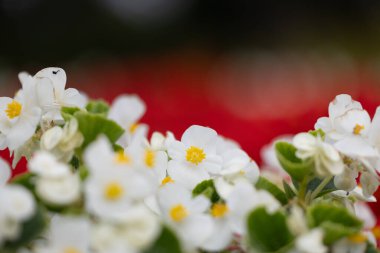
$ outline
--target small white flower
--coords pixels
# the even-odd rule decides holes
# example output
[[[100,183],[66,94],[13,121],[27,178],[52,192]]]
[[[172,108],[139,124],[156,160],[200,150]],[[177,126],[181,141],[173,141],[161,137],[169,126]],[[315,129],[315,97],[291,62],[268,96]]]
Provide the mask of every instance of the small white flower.
[[[67,80],[65,71],[60,68],[52,67],[50,68],[46,68],[40,71],[33,77],[29,76],[28,78],[33,80],[35,83],[38,102],[43,111],[44,117],[43,115],[44,120],[49,121],[63,121],[60,111],[62,107],[75,107],[84,108],[86,102],[86,98],[80,94],[78,90],[71,88],[65,90]],[[24,73],[25,78],[29,74]]]
[[[333,244],[331,253],[364,253],[366,249],[367,245],[368,235],[364,233],[360,233],[355,235],[344,238]]]
[[[109,119],[112,119],[122,127],[123,127],[125,131],[124,135],[120,138],[118,142],[121,146],[125,147],[132,143],[135,139],[140,140],[143,138],[145,138],[148,132],[148,126],[144,124],[138,124],[138,122],[144,114],[146,110],[145,103],[136,95],[123,95],[116,98],[113,103],[109,111],[108,115]]]
[[[300,253],[324,253],[328,252],[328,248],[323,244],[323,237],[324,235],[322,230],[320,229],[313,229],[307,233],[297,238],[296,241],[295,245],[296,249],[295,252]]]
[[[290,210],[290,214],[287,220],[287,223],[289,228],[294,235],[299,235],[307,233],[308,229],[308,226],[307,226],[305,214],[302,208],[296,205],[293,205]]]
[[[36,153],[35,154],[29,162],[28,165],[29,171],[37,174],[38,176],[46,178],[51,178],[53,179],[60,178],[68,176],[71,172],[69,167],[65,164],[58,162],[56,158],[51,154],[45,151],[40,151]]]
[[[169,157],[172,159],[169,163],[168,172],[169,176],[176,182],[183,185],[189,189],[193,189],[196,185],[206,179],[210,178],[210,175],[215,175],[219,173],[222,167],[222,158],[216,154],[217,140],[217,133],[210,128],[194,125],[186,130],[182,136],[181,141],[173,141],[168,148]]]
[[[175,141],[175,138],[172,132],[168,131],[165,136],[159,132],[153,132],[153,133],[150,140],[150,145],[153,150],[162,151],[167,151],[167,149],[171,142]]]
[[[205,211],[208,210],[210,203],[204,196],[199,196],[193,199],[190,191],[176,184],[169,184],[162,188],[158,193],[158,201],[162,212],[163,218],[170,227],[176,232],[180,239],[184,248],[189,251],[204,244],[213,231],[213,223],[211,217],[205,214]]]
[[[2,210],[1,214],[6,216],[6,217],[19,222],[25,221],[33,215],[35,211],[35,203],[33,197],[30,192],[23,187],[16,185],[7,185],[0,188],[0,205]]]
[[[47,239],[48,239],[46,245],[42,244],[37,247],[36,252],[41,253],[64,253],[68,252],[77,253],[90,253],[90,223],[86,218],[80,217],[58,216],[54,216],[50,224],[50,228],[48,232]]]
[[[296,156],[302,160],[309,159],[313,159],[316,171],[315,170],[316,174],[323,177],[324,176],[336,175],[342,173],[344,168],[343,162],[337,150],[331,145],[322,141],[321,137],[314,137],[313,135],[306,133],[300,133],[295,136],[293,140],[293,144],[297,149]]]
[[[70,173],[70,174],[57,178],[38,178],[36,182],[36,192],[41,199],[48,203],[55,205],[67,205],[75,202],[80,198],[81,188],[80,179],[78,174]]]
[[[20,147],[24,144],[34,135],[41,118],[41,109],[37,106],[35,96],[34,84],[29,82],[26,83],[22,82],[22,90],[18,92],[18,93],[14,99],[6,97],[0,97],[0,149],[2,150],[8,148],[12,151]]]

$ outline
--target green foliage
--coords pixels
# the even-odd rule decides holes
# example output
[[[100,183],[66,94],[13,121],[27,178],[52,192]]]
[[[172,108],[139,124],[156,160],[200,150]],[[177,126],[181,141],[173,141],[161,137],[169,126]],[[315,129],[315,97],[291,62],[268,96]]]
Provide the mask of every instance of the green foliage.
[[[250,247],[257,252],[267,253],[272,252],[282,252],[291,244],[294,239],[294,237],[291,233],[287,225],[286,217],[283,213],[279,212],[272,214],[267,213],[265,207],[259,207],[250,213],[248,217],[248,238]]]
[[[362,222],[358,218],[351,214],[349,210],[342,206],[333,205],[330,203],[320,203],[310,207],[307,211],[307,218],[309,227],[313,228],[317,227],[321,227],[325,233],[324,242],[329,245],[342,238],[348,236],[352,235],[359,232],[362,226]]]
[[[194,188],[192,193],[194,197],[202,194],[203,195],[209,199],[210,199],[211,202],[214,203],[218,202],[220,199],[220,197],[217,192],[213,181],[212,179],[208,180],[205,180],[200,183]]]
[[[367,242],[367,246],[365,252],[366,253],[378,253],[380,252],[376,247],[376,246],[371,243]]]
[[[332,178],[328,183],[320,192],[317,196],[318,197],[320,197],[333,191],[338,190],[335,186],[334,183],[334,179]],[[314,178],[308,183],[307,187],[307,191],[313,191],[319,186],[322,181],[322,180],[318,178]]]
[[[256,188],[259,189],[265,190],[272,194],[280,203],[284,205],[288,203],[288,199],[285,193],[278,187],[267,179],[261,176],[256,184]]]
[[[99,114],[91,114],[86,112],[78,111],[73,115],[77,120],[79,125],[79,129],[83,136],[84,136],[84,140],[83,147],[85,147],[96,139],[99,135],[103,134],[103,135],[107,136],[111,143],[115,142],[123,135],[124,131],[116,122],[110,120]]]
[[[74,107],[62,107],[61,110],[61,114],[63,118],[65,121],[66,122],[70,121],[70,120],[76,112],[80,111],[80,108]]]
[[[309,160],[308,161],[304,161],[296,157],[296,148],[292,144],[285,142],[277,142],[275,145],[275,149],[277,157],[281,165],[286,172],[291,176],[293,180],[300,182],[307,176],[312,173],[313,169],[313,162]]]
[[[45,211],[41,205],[37,206],[35,214],[28,220],[22,224],[21,232],[18,238],[14,240],[10,241],[6,241],[3,247],[5,252],[13,252],[22,247],[26,246],[31,242],[39,237],[45,229],[46,223]]]
[[[296,195],[296,194],[288,183],[284,180],[283,181],[283,185],[285,192],[286,195],[288,199],[291,199],[295,197]]]
[[[165,227],[162,230],[160,235],[154,244],[148,249],[143,252],[145,253],[182,253],[181,249],[180,244],[174,233],[169,229]]]
[[[87,104],[86,109],[89,113],[97,114],[101,114],[105,116],[108,114],[109,108],[109,104],[102,100],[94,100],[96,101],[91,101]]]
[[[35,175],[29,172],[28,172],[17,176],[12,179],[11,183],[14,184],[20,185],[26,188],[33,193],[35,190],[35,186],[33,181],[35,177]]]

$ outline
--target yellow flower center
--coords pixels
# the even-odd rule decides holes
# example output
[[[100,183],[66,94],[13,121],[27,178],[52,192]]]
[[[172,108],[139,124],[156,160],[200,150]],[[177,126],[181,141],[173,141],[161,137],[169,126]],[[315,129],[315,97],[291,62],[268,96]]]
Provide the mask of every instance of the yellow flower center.
[[[179,222],[186,218],[188,216],[188,212],[187,210],[182,204],[178,204],[178,205],[172,207],[170,211],[170,216],[175,222]]]
[[[359,233],[352,235],[348,237],[348,240],[353,243],[359,244],[363,243],[367,241],[367,236],[363,234]]]
[[[107,200],[114,201],[119,199],[123,196],[124,192],[124,190],[121,184],[117,182],[111,182],[107,184],[104,190],[104,196]]]
[[[161,185],[165,185],[169,183],[174,183],[174,180],[170,177],[168,176],[166,177],[162,180]]]
[[[17,117],[21,114],[22,109],[22,105],[18,102],[14,100],[12,102],[7,105],[7,110],[6,108],[5,112],[9,119],[13,119]]]
[[[155,152],[151,150],[147,149],[145,152],[145,158],[144,160],[147,167],[152,168],[154,167],[155,163]]]
[[[134,123],[130,125],[129,129],[130,133],[133,133],[131,134],[135,133],[139,125],[140,124]]]
[[[214,204],[211,209],[211,215],[216,218],[220,218],[225,216],[228,212],[229,210],[227,205],[226,204],[218,203],[216,204]]]
[[[364,125],[356,124],[353,130],[353,132],[355,135],[359,135],[361,131],[366,127],[362,126]]]
[[[378,226],[377,226],[373,228],[372,231],[373,234],[378,241],[380,238],[380,227]]]
[[[63,251],[63,253],[81,253],[81,251],[74,247],[66,247]]]
[[[203,150],[203,149],[197,147],[191,146],[191,147],[187,149],[186,158],[187,161],[196,165],[197,165],[203,161],[206,157],[206,155]]]
[[[121,164],[130,164],[131,162],[131,158],[127,155],[122,150],[118,152],[117,152],[115,156],[115,159],[116,163]]]

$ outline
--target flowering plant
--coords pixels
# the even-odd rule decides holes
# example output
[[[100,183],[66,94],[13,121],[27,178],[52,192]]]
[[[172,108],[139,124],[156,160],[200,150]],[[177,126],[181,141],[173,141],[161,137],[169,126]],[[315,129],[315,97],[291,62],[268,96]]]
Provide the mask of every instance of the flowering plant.
[[[221,136],[211,128],[195,125],[189,127],[178,140],[170,131],[165,134],[155,132],[147,139],[148,127],[138,122],[146,109],[144,103],[135,95],[121,95],[110,105],[103,101],[89,101],[84,94],[74,89],[65,89],[67,75],[61,68],[46,68],[32,76],[26,73],[19,73],[22,88],[14,98],[0,97],[0,149],[10,149],[14,166],[24,156],[28,161],[28,172],[10,180],[10,167],[5,161],[0,160],[0,252],[9,253],[23,252],[78,253],[108,253],[141,252],[145,253],[214,252],[339,253],[347,252],[364,253],[377,252],[376,241],[380,231],[366,202],[377,201],[373,195],[379,184],[378,171],[380,159],[380,108],[372,120],[361,104],[347,95],[338,95],[329,106],[329,116],[318,119],[314,130],[278,141],[263,150],[267,168],[260,171],[257,165],[236,143]]]

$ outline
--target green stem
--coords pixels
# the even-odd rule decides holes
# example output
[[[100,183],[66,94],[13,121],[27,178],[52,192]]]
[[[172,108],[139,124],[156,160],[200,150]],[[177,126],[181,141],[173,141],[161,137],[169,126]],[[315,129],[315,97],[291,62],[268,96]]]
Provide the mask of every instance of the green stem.
[[[311,200],[315,199],[318,195],[331,180],[333,177],[334,176],[330,176],[324,179],[323,180],[313,192],[311,195],[310,201]]]
[[[305,199],[306,192],[308,183],[308,177],[305,177],[302,181],[299,188],[298,195],[299,199],[302,201],[306,200]]]

